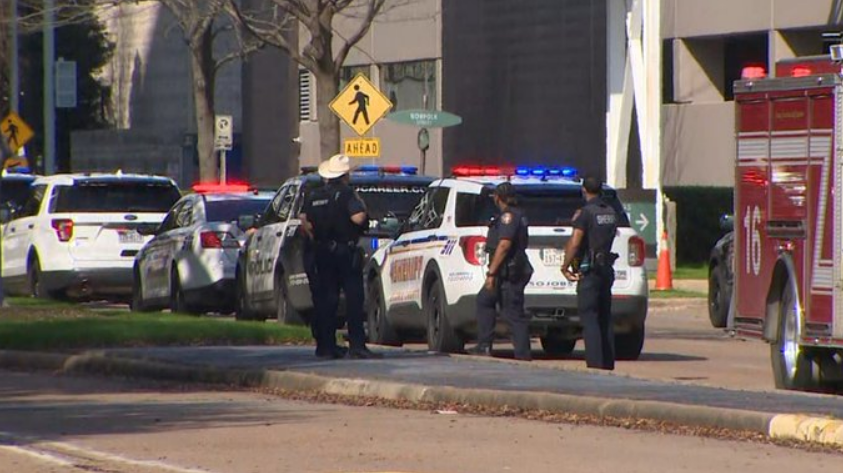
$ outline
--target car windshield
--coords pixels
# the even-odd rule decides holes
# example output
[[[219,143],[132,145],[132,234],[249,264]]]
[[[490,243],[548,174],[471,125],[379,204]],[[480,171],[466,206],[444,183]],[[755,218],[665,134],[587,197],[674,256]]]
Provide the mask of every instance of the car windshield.
[[[206,220],[209,222],[232,222],[237,221],[240,216],[253,215],[263,212],[266,208],[270,201],[269,197],[265,199],[247,198],[249,199],[239,199],[208,201],[205,202],[205,208]]]
[[[58,186],[58,193],[53,212],[57,213],[78,212],[95,212],[99,213],[118,212],[149,212],[162,213],[167,212],[181,196],[177,188],[173,184],[156,182],[125,182],[114,182],[93,181],[89,182],[79,182],[72,186]]]
[[[4,179],[0,187],[0,203],[9,205],[15,208],[21,207],[27,199],[31,183],[29,180],[17,179]]]
[[[390,212],[400,219],[408,216],[416,204],[428,189],[427,185],[420,184],[416,185],[412,184],[351,184],[366,204],[370,219],[380,220]]]
[[[515,186],[520,208],[526,213],[530,226],[569,226],[575,212],[584,205],[584,201],[578,188],[574,188],[527,186]],[[457,193],[456,226],[461,227],[487,225],[492,217],[496,214],[497,210],[491,197],[491,189],[485,189],[482,194]],[[614,191],[608,190],[604,194],[604,198],[620,215],[620,226],[629,226],[628,218]]]

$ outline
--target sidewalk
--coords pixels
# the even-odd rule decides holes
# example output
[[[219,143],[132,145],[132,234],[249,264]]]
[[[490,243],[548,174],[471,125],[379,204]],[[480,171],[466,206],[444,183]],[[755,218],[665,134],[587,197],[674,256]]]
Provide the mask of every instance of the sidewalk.
[[[74,356],[0,351],[0,367],[49,369],[65,371],[279,389],[293,391],[316,391],[345,396],[362,396],[423,402],[505,406],[621,418],[644,418],[684,425],[712,427],[757,432],[771,437],[815,441],[843,446],[843,416],[843,397],[797,393],[741,391],[633,378],[584,370],[549,369],[521,363],[495,361],[463,356],[454,357],[401,350],[385,350],[386,359],[319,361],[312,356],[312,347],[199,347],[110,350]]]

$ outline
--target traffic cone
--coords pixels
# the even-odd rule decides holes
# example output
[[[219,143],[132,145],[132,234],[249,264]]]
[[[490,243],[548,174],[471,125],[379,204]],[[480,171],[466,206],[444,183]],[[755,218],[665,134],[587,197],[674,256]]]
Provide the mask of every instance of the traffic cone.
[[[670,254],[668,243],[667,233],[663,232],[661,239],[661,250],[658,259],[658,264],[655,288],[658,291],[673,290]]]

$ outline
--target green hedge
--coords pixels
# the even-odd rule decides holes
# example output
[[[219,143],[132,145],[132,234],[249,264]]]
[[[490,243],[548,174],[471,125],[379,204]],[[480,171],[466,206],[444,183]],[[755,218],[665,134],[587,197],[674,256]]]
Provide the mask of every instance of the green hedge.
[[[722,215],[733,213],[733,189],[717,187],[674,187],[664,189],[665,195],[676,204],[677,229],[676,242],[676,256],[678,264],[697,264],[707,262],[712,247],[725,232],[720,228],[720,219]]]

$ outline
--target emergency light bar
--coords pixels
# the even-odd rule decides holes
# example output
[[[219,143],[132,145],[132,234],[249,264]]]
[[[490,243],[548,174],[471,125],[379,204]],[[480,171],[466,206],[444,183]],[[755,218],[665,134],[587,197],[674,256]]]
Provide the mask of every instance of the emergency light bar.
[[[418,168],[414,166],[389,166],[367,165],[362,165],[355,168],[354,172],[365,173],[399,174],[409,174],[414,175],[418,173]]]
[[[452,174],[456,177],[478,177],[507,176],[530,177],[565,177],[572,178],[578,175],[577,169],[570,167],[517,167],[517,168],[501,166],[457,166],[452,169]]]
[[[208,183],[200,183],[194,185],[192,189],[194,192],[202,194],[215,193],[229,193],[252,192],[256,192],[258,190],[246,184],[230,184]]]

